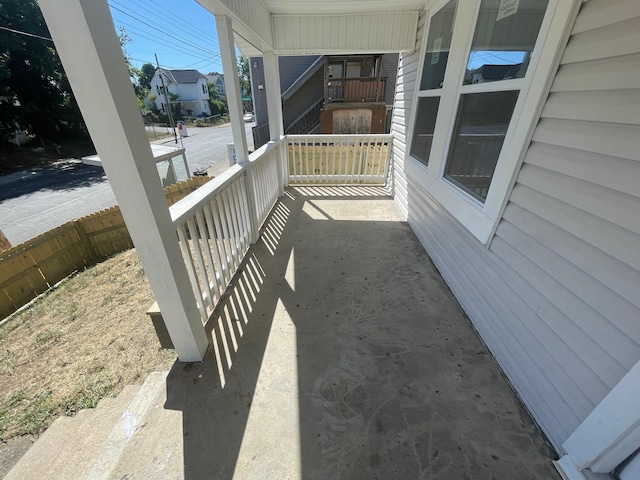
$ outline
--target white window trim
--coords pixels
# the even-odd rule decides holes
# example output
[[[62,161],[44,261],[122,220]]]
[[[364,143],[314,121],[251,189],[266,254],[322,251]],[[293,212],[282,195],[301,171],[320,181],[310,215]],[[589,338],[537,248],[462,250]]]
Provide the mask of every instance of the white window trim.
[[[468,6],[469,0],[458,0],[458,8],[454,25],[454,32],[443,87],[440,91],[440,105],[428,167],[410,155],[414,132],[418,101],[420,97],[420,84],[431,19],[447,2],[440,2],[428,12],[427,24],[422,43],[411,116],[405,162],[405,173],[434,198],[481,242],[487,246],[492,237],[505,207],[533,133],[535,122],[539,116],[547,96],[552,79],[558,66],[561,52],[559,46],[563,45],[581,0],[562,1],[550,0],[526,76],[522,79],[496,82],[488,88],[498,91],[518,89],[520,92],[486,200],[484,204],[444,178],[443,174],[451,140],[460,94],[475,91],[475,85],[462,86],[458,85],[466,67],[468,53],[472,42],[481,0],[474,0],[473,8]],[[449,111],[452,115],[441,115]]]

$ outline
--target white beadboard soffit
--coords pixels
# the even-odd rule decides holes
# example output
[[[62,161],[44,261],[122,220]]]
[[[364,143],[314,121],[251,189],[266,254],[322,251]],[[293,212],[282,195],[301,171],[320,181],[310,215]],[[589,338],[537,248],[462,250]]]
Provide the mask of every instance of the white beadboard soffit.
[[[407,52],[414,50],[418,15],[425,5],[425,0],[356,0],[347,2],[335,0],[320,2],[308,0],[196,0],[213,15],[231,15],[233,19],[234,38],[237,47],[244,56],[261,56],[263,51],[271,50],[280,55],[387,53]]]

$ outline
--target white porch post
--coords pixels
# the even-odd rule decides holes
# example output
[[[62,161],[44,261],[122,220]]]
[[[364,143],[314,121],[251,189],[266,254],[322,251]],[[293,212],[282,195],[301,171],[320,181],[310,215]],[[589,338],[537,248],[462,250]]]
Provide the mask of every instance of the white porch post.
[[[231,127],[238,163],[243,164],[248,161],[248,150],[243,117],[243,111],[235,50],[231,18],[217,15],[215,18],[225,82]]]
[[[281,95],[281,90],[278,61],[278,57],[271,51],[265,51],[263,54],[263,63],[266,87],[266,93],[269,122],[270,139],[277,142],[284,133],[283,118]]]
[[[640,361],[629,370],[629,371],[568,438],[562,445],[568,454],[558,462],[565,471],[574,467],[578,470],[589,468],[596,473],[607,473],[611,471],[640,447]],[[568,478],[580,478],[577,476]]]
[[[206,353],[208,342],[199,314],[155,164],[106,0],[39,0],[39,3],[88,128],[121,209],[126,223],[164,318],[180,361],[201,361]]]
[[[223,15],[216,15],[215,17],[224,76],[232,132],[238,165],[247,165],[249,157],[243,117],[243,111],[241,99],[241,95],[233,35],[231,18]],[[251,243],[257,242],[259,236],[255,197],[251,169],[246,169],[245,174],[245,180],[251,226]]]
[[[268,111],[270,137],[271,141],[279,141],[284,134],[283,116],[281,94],[278,58],[273,51],[265,51],[263,54],[263,65],[265,77],[267,105]],[[283,195],[285,183],[283,172],[285,170],[287,150],[281,147],[279,160],[277,164],[278,170],[278,187],[279,195]]]

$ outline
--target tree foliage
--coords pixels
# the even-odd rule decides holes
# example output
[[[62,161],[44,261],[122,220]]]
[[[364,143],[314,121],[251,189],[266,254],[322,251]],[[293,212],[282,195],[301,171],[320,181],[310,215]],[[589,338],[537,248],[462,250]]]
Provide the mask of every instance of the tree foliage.
[[[240,56],[238,59],[238,73],[239,77],[241,94],[243,97],[247,97],[251,98],[251,92],[250,69],[249,59],[245,56]],[[243,100],[243,107],[245,111],[253,111],[253,106],[251,100]]]
[[[147,92],[151,89],[151,81],[155,73],[156,68],[153,64],[149,63],[144,63],[141,67],[139,71],[138,81],[139,87]]]
[[[209,102],[208,100],[210,109],[212,115],[225,115],[228,111],[226,96],[220,95],[216,84],[208,82]]]
[[[35,0],[12,0],[0,3],[0,24],[21,33],[15,33],[4,30],[0,30],[0,132],[4,135],[11,134],[18,125],[23,129],[46,138],[56,139],[63,135],[81,132],[82,118],[52,41],[46,40],[50,35],[39,7]],[[24,33],[35,35],[38,37],[26,35]]]

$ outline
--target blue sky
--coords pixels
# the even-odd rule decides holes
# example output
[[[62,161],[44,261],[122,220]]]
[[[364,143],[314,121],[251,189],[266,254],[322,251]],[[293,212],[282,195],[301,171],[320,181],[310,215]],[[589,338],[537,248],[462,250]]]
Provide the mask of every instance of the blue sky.
[[[222,72],[217,35],[214,17],[193,0],[108,0],[116,28],[123,27],[132,41],[125,48],[133,64],[138,67],[147,62],[155,65],[154,53],[157,53],[161,66],[172,69],[196,69],[204,74],[215,71]]]

